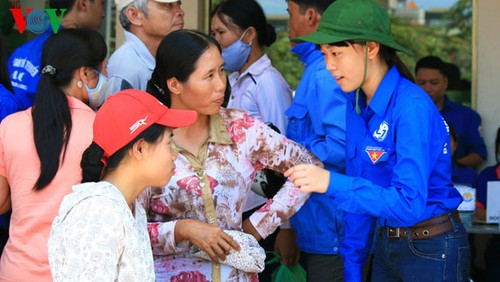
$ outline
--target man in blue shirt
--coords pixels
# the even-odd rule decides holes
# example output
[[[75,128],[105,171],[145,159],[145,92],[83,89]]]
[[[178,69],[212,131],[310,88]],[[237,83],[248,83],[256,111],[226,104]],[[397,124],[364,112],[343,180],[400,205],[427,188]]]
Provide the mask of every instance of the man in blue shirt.
[[[487,157],[486,146],[483,139],[481,129],[481,119],[478,113],[470,108],[451,101],[444,93],[448,87],[448,76],[445,63],[439,58],[434,56],[428,56],[420,59],[415,66],[416,82],[419,86],[423,88],[431,98],[445,120],[454,126],[457,138],[457,149],[454,157],[459,166],[470,167],[475,169],[485,161]]]
[[[308,42],[298,43],[292,43],[292,50],[305,65],[305,69],[291,105],[285,112],[289,119],[286,136],[302,145],[318,157],[324,164],[326,169],[343,173],[345,169],[345,117],[346,95],[339,87],[330,73],[326,68],[323,56],[316,45]],[[306,265],[308,281],[343,281],[343,264],[339,255],[343,226],[342,211],[338,210],[328,197],[322,194],[313,193],[305,204],[291,219],[291,223],[296,235],[296,240]],[[289,39],[315,32],[324,11],[334,0],[288,0],[289,24]],[[278,242],[283,233],[283,229],[278,237]]]
[[[50,35],[54,33],[51,27],[46,32],[17,48],[12,54],[8,62],[8,67],[14,91],[16,95],[22,103],[22,109],[27,109],[33,105],[38,84],[41,75],[40,68],[43,45]],[[67,9],[63,16],[61,23],[62,27],[67,28],[90,28],[95,30],[99,29],[102,20],[104,16],[104,0],[51,0],[49,6],[54,9]]]

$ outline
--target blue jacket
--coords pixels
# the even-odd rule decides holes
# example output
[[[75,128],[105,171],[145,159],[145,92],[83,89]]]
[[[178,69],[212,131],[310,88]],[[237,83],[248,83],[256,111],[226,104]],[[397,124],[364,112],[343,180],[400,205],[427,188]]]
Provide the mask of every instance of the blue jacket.
[[[0,84],[0,122],[7,116],[13,113],[17,112],[21,110],[21,103],[16,95],[15,95],[6,88],[5,89],[4,85]]]
[[[13,88],[16,95],[22,103],[21,105],[23,110],[28,108],[33,105],[38,84],[41,74],[40,66],[43,47],[45,42],[53,32],[52,28],[48,28],[46,32],[22,45],[15,50],[10,57],[8,63],[8,68]]]
[[[327,193],[337,207],[345,211],[345,237],[341,247],[346,281],[361,281],[361,268],[370,250],[373,234],[377,221],[380,226],[399,227],[408,227],[433,217],[456,209],[462,200],[460,193],[454,188],[451,179],[451,150],[449,146],[449,129],[429,96],[419,87],[401,76],[394,66],[385,76],[376,91],[369,105],[366,105],[366,96],[360,92],[360,102],[361,114],[357,114],[355,108],[355,93],[349,93],[346,111],[347,119],[346,175],[332,173]]]
[[[301,144],[318,157],[324,164],[326,169],[343,173],[345,169],[345,115],[346,95],[340,88],[331,74],[326,68],[323,56],[314,44],[305,42],[293,47],[292,51],[297,54],[305,65],[305,70],[297,89],[291,106],[286,111],[289,121],[286,133],[287,137]],[[291,219],[291,224],[297,235],[297,244],[302,252],[317,254],[338,254],[343,230],[343,212],[337,209],[326,195],[313,193],[307,201]]]

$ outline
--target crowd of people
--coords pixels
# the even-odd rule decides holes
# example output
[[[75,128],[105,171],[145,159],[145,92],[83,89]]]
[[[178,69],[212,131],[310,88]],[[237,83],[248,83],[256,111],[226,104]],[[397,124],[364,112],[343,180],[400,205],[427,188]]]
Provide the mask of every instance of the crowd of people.
[[[108,47],[98,29],[104,16],[104,0],[49,0],[50,8],[65,10],[58,33],[50,29],[6,55],[0,38],[0,220],[0,238],[3,250],[0,261],[0,281],[272,281],[276,265],[263,266],[266,251],[276,251],[285,265],[301,264],[309,281],[468,281],[470,274],[470,244],[457,210],[463,198],[453,184],[465,184],[478,189],[478,210],[485,209],[486,182],[500,179],[498,164],[478,173],[487,156],[479,113],[452,100],[445,94],[456,76],[450,64],[433,55],[418,59],[413,73],[397,55],[411,52],[392,38],[390,16],[373,0],[288,0],[290,49],[306,67],[295,93],[264,51],[277,40],[275,28],[267,22],[262,6],[255,0],[224,0],[211,11],[211,34],[184,28],[184,11],[179,0],[115,0],[119,21],[125,32],[125,40],[107,60]],[[497,278],[498,256],[489,251],[487,264],[492,282]],[[490,241],[491,250],[500,248],[496,237]]]

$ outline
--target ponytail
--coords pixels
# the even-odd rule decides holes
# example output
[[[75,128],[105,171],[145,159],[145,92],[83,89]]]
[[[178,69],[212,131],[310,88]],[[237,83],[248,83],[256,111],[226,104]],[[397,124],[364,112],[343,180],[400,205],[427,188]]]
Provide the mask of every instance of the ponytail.
[[[401,60],[394,49],[388,47],[383,45],[380,45],[380,52],[381,56],[385,61],[389,67],[390,68],[394,66],[396,67],[401,75],[407,79],[413,82],[415,81],[413,74],[410,71],[407,67]]]
[[[82,170],[82,183],[89,182],[96,182],[101,179],[103,174],[104,164],[101,160],[105,151],[95,143],[93,141],[90,146],[85,150],[82,156],[81,163],[80,163]]]
[[[72,128],[72,124],[71,113],[66,95],[63,91],[56,86],[56,80],[64,80],[72,76],[72,73],[58,73],[57,77],[50,74],[42,74],[41,78],[38,85],[37,93],[44,93],[36,96],[34,106],[32,110],[33,126],[36,150],[41,164],[40,169],[40,174],[35,184],[34,190],[39,190],[46,186],[52,181],[56,174],[59,167],[59,158],[62,152],[62,160],[64,160],[69,138]]]
[[[159,70],[160,72],[159,68],[155,68],[155,69],[152,74],[150,79],[147,84],[146,91],[152,95],[160,101],[160,102],[169,107],[171,106],[171,94],[165,81],[163,81],[160,77]]]
[[[103,38],[98,32],[89,29],[81,28],[79,29],[64,29],[49,37],[45,43],[42,54],[41,69],[42,74],[38,86],[34,105],[32,109],[34,144],[40,163],[40,174],[34,185],[34,190],[40,190],[51,183],[64,160],[72,129],[72,119],[71,110],[65,90],[69,88],[74,79],[75,73],[82,67],[90,67],[99,69],[106,56],[107,48]]]

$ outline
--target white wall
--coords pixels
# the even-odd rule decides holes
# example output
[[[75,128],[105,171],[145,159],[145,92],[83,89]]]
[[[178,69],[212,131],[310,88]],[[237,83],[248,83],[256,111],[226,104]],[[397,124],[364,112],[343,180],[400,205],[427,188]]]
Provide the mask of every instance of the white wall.
[[[488,158],[487,165],[491,165],[495,163],[494,149],[494,143],[497,129],[500,125],[500,24],[500,17],[497,15],[500,10],[500,1],[496,0],[475,0],[475,16],[476,48],[475,54],[477,63],[475,80],[476,82],[475,88],[476,98],[475,109],[479,112],[482,117],[482,121],[484,137],[488,150]]]

